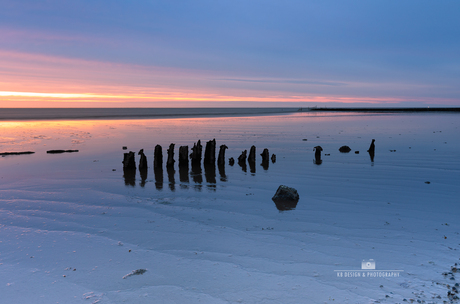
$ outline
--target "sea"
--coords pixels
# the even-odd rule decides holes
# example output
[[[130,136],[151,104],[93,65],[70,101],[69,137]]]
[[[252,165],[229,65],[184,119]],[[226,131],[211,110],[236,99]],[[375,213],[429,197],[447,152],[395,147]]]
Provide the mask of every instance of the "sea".
[[[271,109],[0,109],[0,152],[34,152],[0,157],[0,292],[5,302],[12,303],[398,303],[410,302],[442,303],[451,299],[454,285],[459,279],[456,268],[460,255],[460,200],[460,113],[453,111],[323,111],[295,108]],[[221,146],[226,145],[224,165],[178,166],[179,147],[188,147],[189,154],[199,140],[205,152],[207,143],[216,141],[216,158]],[[272,199],[280,185],[295,189],[300,199],[291,205],[279,205]],[[134,152],[136,167],[133,171],[124,169],[123,160],[128,152]],[[163,155],[160,171],[153,167],[155,146],[161,146]],[[253,147],[257,155],[254,163],[237,159]],[[141,149],[146,156],[148,169],[138,169]],[[262,162],[261,154],[266,148],[270,156],[269,164]],[[364,260],[376,269],[371,272],[362,268]],[[171,167],[165,164],[169,153],[175,161]],[[375,146],[373,155],[368,152],[373,141]],[[63,153],[46,153],[58,149]]]

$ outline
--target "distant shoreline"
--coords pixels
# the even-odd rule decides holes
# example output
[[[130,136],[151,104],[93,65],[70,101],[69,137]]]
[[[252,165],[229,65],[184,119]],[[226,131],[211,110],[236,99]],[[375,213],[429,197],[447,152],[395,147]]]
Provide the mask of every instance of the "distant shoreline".
[[[47,120],[96,120],[105,119],[109,120],[132,119],[153,119],[176,118],[209,117],[228,117],[245,116],[274,115],[291,114],[299,111],[298,107],[295,108],[288,107],[284,108],[0,108],[0,121]]]
[[[460,112],[460,107],[422,107],[424,108],[418,107],[410,107],[378,108],[358,108],[360,107],[354,108],[321,108],[314,107],[310,108],[307,108],[307,111],[314,111],[319,112],[317,111],[336,112]],[[304,111],[302,107],[299,111]]]
[[[289,107],[283,108],[278,107],[274,108],[0,108],[0,121],[54,120],[102,120],[143,119],[189,118],[198,117],[227,117],[250,116],[283,115],[304,112],[346,112],[379,113],[444,112],[460,112],[460,107],[426,107],[422,108],[418,107],[372,108],[358,107],[354,108],[350,107],[343,108],[337,107],[331,108],[321,107]]]

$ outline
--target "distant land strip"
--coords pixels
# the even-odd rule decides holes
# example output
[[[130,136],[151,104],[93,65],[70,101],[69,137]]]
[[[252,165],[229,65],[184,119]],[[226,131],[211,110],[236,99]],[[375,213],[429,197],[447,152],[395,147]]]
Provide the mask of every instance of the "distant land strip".
[[[386,107],[382,108],[321,108],[314,107],[310,108],[302,108],[298,111],[316,111],[320,112],[324,111],[335,112],[460,112],[460,107],[413,107],[415,108],[410,107],[406,107],[402,108],[403,107],[390,108]]]

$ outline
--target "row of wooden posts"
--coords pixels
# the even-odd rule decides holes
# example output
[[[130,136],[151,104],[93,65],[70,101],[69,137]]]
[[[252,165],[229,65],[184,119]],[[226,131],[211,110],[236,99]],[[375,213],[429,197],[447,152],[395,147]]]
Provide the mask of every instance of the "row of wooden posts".
[[[199,139],[191,149],[190,155],[188,146],[179,146],[179,167],[188,167],[190,157],[192,165],[197,165],[201,164],[202,156],[202,147],[201,142]],[[216,161],[216,140],[214,139],[207,142],[205,148],[203,164],[205,165],[215,165]],[[249,164],[254,164],[256,160],[256,148],[253,144],[250,149],[248,156],[245,149],[238,158],[238,162],[240,165],[245,164],[247,159]],[[136,168],[135,157],[135,153],[131,151],[127,153],[124,153],[123,168],[127,170]],[[156,145],[154,151],[154,169],[161,168],[163,165],[163,151],[161,145]],[[173,167],[175,162],[174,155],[174,150],[175,144],[172,142],[167,150],[167,156],[166,167]],[[217,163],[220,167],[225,165],[225,150],[229,148],[225,145],[221,145],[218,154]],[[148,165],[147,159],[142,148],[138,153],[140,156],[139,169],[146,169]],[[261,154],[262,158],[262,166],[267,167],[270,159],[269,151],[266,147]],[[229,159],[229,163],[232,167],[235,162],[233,157]],[[271,158],[272,162],[276,162],[276,156],[274,153]]]

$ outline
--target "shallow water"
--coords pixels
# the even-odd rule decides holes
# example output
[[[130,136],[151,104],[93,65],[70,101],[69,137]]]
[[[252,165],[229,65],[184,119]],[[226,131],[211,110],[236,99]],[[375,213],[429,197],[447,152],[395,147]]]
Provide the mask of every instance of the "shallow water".
[[[31,155],[0,157],[0,219],[2,224],[1,267],[36,269],[43,279],[52,276],[59,281],[64,273],[69,281],[85,291],[65,285],[71,295],[79,293],[77,304],[88,291],[104,303],[117,303],[135,296],[146,295],[144,301],[205,303],[232,302],[255,303],[297,303],[303,299],[319,302],[378,301],[391,303],[411,298],[429,301],[438,295],[445,299],[447,291],[442,273],[458,260],[459,242],[458,205],[460,173],[459,114],[417,113],[386,114],[330,113],[296,113],[291,115],[124,120],[43,121],[1,122],[0,151],[36,151]],[[217,170],[207,176],[203,167],[200,183],[193,175],[181,178],[176,161],[174,174],[163,171],[163,184],[159,187],[153,169],[153,150],[156,144],[162,145],[164,156],[170,143],[176,143],[176,160],[179,145],[192,146],[199,138],[203,143],[214,138],[229,147],[225,156],[237,158],[242,150],[257,146],[257,163],[254,174],[248,166],[246,173],[238,164],[225,166],[225,179]],[[397,269],[405,271],[398,278],[339,278],[333,270],[360,269],[362,259],[377,260],[377,269]],[[127,181],[122,169],[123,146],[134,152],[144,149],[150,167],[143,181],[138,169],[133,182]],[[298,189],[300,199],[295,210],[279,211],[271,199],[280,183]],[[260,164],[263,147],[277,155],[276,163],[270,163],[266,171]],[[42,263],[20,257],[37,256],[54,240],[59,248],[44,250],[54,258],[41,257]],[[149,269],[144,275],[120,281],[123,276],[138,268]],[[79,149],[78,153],[50,155],[45,152],[52,149]],[[313,146],[323,147],[321,165],[315,164]],[[79,264],[82,271],[68,274],[65,263]],[[376,146],[373,162],[366,151],[373,138]],[[35,285],[18,275],[11,280],[18,284]],[[13,298],[19,294],[0,286],[1,292]],[[338,148],[343,145],[351,146],[351,153],[339,153]],[[74,250],[83,252],[79,257],[68,255]],[[128,258],[127,246],[137,254]],[[69,299],[56,291],[56,299]],[[172,301],[171,292],[179,298]]]

